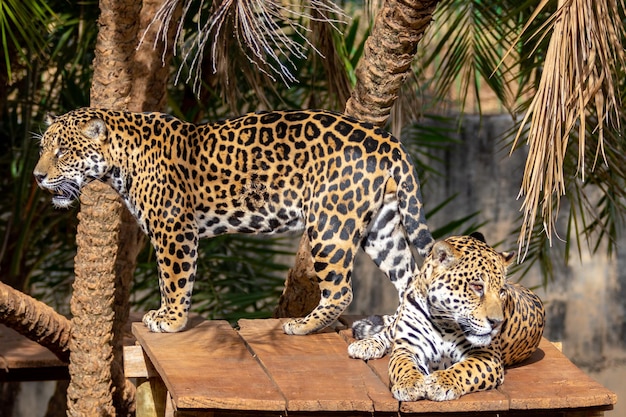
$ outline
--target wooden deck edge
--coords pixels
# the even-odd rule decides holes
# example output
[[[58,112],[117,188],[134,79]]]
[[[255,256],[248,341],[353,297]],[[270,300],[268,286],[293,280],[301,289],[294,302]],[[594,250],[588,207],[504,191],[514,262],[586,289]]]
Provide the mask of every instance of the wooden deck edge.
[[[157,371],[145,352],[141,345],[123,346],[123,355],[124,375],[128,378],[149,378],[158,377],[159,375]]]
[[[212,369],[223,360],[230,364],[230,374],[223,374],[221,378],[231,375],[236,376],[231,373],[238,369],[250,369],[249,365],[257,363],[242,344],[237,333],[228,322],[221,320],[208,321],[199,317],[192,319],[187,329],[179,333],[156,334],[150,332],[140,323],[133,324],[132,329],[134,335],[142,346],[148,362],[152,362],[157,374],[163,381],[172,399],[176,411],[199,409],[206,409],[246,411],[251,410],[282,412],[286,410],[286,400],[261,368],[255,371],[265,379],[257,380],[259,384],[250,392],[254,394],[244,398],[237,395],[229,395],[228,390],[218,388],[219,394],[214,398],[207,398],[198,392],[196,384],[181,384],[181,374],[195,374],[196,381],[205,375],[203,368]],[[180,351],[179,344],[184,345],[198,341],[194,352],[186,352],[187,356],[195,357],[196,361],[187,363],[186,371],[172,364]],[[205,356],[206,351],[211,365],[198,366],[197,359]],[[224,346],[213,344],[216,337],[225,341],[231,347],[224,349]],[[205,350],[208,345],[223,351],[215,357],[215,351]],[[224,388],[217,378],[212,386]],[[232,360],[245,362],[241,366],[234,364]],[[239,349],[247,354],[238,357]],[[230,349],[236,347],[234,355]],[[159,363],[159,358],[165,360]],[[272,384],[263,386],[267,382]],[[224,333],[226,327],[229,331]],[[140,369],[140,373],[146,372]]]

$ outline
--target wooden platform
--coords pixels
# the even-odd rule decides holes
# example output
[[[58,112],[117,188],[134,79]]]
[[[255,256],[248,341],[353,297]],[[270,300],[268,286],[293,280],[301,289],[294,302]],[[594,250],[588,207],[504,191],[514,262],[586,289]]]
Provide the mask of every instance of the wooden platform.
[[[424,401],[400,403],[393,398],[388,390],[387,358],[367,362],[348,358],[346,349],[350,339],[350,330],[329,331],[307,336],[286,336],[281,329],[282,320],[239,320],[239,330],[234,330],[227,322],[194,319],[189,329],[177,334],[152,334],[140,323],[133,323],[132,330],[140,346],[129,347],[125,353],[125,369],[127,377],[147,378],[152,394],[138,396],[138,417],[147,409],[146,415],[185,416],[255,415],[366,415],[370,416],[425,415],[444,413],[467,416],[569,416],[602,415],[617,402],[616,395],[583,373],[549,342],[543,339],[538,352],[524,364],[507,370],[504,384],[495,390],[467,395],[458,400],[443,402]],[[151,395],[158,397],[153,405],[139,403],[152,401]],[[163,393],[159,394],[157,387],[163,382]]]

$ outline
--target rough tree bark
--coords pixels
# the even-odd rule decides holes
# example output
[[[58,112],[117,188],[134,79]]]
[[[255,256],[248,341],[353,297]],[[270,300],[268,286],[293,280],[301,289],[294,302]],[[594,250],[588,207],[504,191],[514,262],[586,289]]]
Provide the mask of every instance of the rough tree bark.
[[[150,25],[162,4],[163,0],[144,0],[139,19],[139,36],[142,40],[134,55],[133,75],[133,84],[127,108],[132,111],[164,111],[166,107],[167,95],[167,85],[170,73],[170,63],[174,49],[173,45],[177,26],[182,12],[182,2],[178,2],[177,8],[168,27],[166,44],[170,47],[165,51],[166,46],[161,36],[159,24]]]
[[[398,96],[400,88],[411,71],[411,64],[416,53],[418,44],[432,20],[432,15],[439,0],[386,0],[377,15],[371,34],[365,43],[363,55],[356,67],[357,82],[350,98],[346,104],[345,112],[359,119],[383,126],[391,113],[391,109]]]
[[[386,123],[401,86],[411,71],[411,64],[416,53],[418,44],[431,21],[433,12],[439,0],[386,0],[377,14],[372,31],[366,42],[363,54],[356,67],[357,84],[346,104],[345,113],[358,119],[382,126]],[[310,244],[306,232],[301,239],[297,253],[295,267],[289,270],[284,289],[274,313],[275,317],[297,317],[307,315],[319,302],[319,291],[310,253]]]
[[[285,283],[285,287],[280,297],[278,304],[273,313],[274,317],[300,317],[304,316],[314,309],[318,305],[320,298],[320,291],[316,274],[312,263],[310,242],[306,231],[301,238],[296,256],[295,264],[293,268],[289,269]]]
[[[132,408],[133,395],[122,375],[121,357],[116,358],[114,346],[119,344],[120,333],[114,331],[114,318],[116,313],[124,315],[124,302],[132,274],[139,242],[137,226],[115,192],[108,186],[99,182],[93,182],[83,190],[77,235],[77,254],[75,260],[75,279],[71,303],[72,321],[72,337],[70,343],[70,382],[67,395],[68,415],[78,417],[127,415]],[[137,42],[139,15],[141,3],[134,0],[100,0],[99,28],[94,59],[94,73],[91,91],[91,107],[122,109],[126,107],[132,84],[132,60]]]
[[[133,412],[134,388],[124,377],[122,368],[123,326],[128,319],[130,288],[137,256],[145,240],[135,221],[114,191],[103,183],[93,183],[82,192],[77,241],[78,249],[75,268],[76,276],[71,306],[73,317],[73,334],[70,359],[70,386],[68,390],[68,416],[125,415]],[[91,93],[91,105],[95,107],[130,110],[134,111],[163,110],[166,100],[166,91],[171,53],[163,54],[163,44],[159,43],[154,47],[158,27],[154,27],[145,34],[144,42],[137,48],[140,39],[162,2],[147,0],[142,3],[132,0],[100,0],[101,13],[94,65],[94,75]],[[173,29],[167,34],[171,44],[174,34]]]
[[[45,304],[5,284],[0,281],[0,322],[52,351],[59,359],[65,362],[69,362],[69,343],[71,331],[71,321],[61,315]]]

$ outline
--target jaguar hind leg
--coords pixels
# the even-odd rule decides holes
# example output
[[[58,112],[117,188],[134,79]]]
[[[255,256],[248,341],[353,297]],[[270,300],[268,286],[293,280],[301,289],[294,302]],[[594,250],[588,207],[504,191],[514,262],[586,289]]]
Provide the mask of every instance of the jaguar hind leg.
[[[350,303],[352,299],[351,277],[352,269],[352,255],[356,249],[346,249],[336,248],[329,256],[314,257],[314,267],[317,274],[320,288],[320,303],[305,317],[291,320],[284,324],[283,329],[286,334],[297,335],[308,334],[320,330],[330,325],[340,316]],[[333,247],[336,245],[330,244],[326,247]],[[334,263],[328,263],[330,259]]]
[[[307,334],[320,330],[334,322],[343,312],[352,300],[351,278],[355,256],[362,237],[363,223],[359,219],[347,218],[342,222],[337,219],[314,223],[315,216],[311,216],[310,223],[315,225],[307,229],[311,244],[311,254],[320,289],[320,303],[306,317],[295,319],[284,324],[283,329],[287,334],[301,335]],[[321,231],[317,229],[322,225]]]
[[[410,246],[405,235],[404,228],[401,223],[401,216],[398,210],[398,202],[395,194],[387,194],[382,207],[379,211],[362,243],[362,247],[374,262],[396,287],[400,302],[409,281],[417,272],[417,266]]]

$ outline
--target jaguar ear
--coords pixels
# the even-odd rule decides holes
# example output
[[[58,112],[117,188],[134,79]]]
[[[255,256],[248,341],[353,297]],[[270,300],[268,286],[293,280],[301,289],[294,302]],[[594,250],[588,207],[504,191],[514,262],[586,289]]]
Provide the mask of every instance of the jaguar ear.
[[[107,127],[105,123],[102,119],[94,118],[84,124],[82,128],[82,134],[89,139],[103,143],[107,141]]]
[[[469,236],[478,240],[484,243],[487,243],[483,234],[477,231],[474,232],[472,232]]]
[[[452,245],[445,241],[440,241],[435,243],[431,251],[431,255],[434,260],[440,264],[445,268],[449,268],[458,263],[459,257],[456,251]]]
[[[54,122],[57,118],[57,116],[51,113],[46,113],[44,120],[47,126],[49,126],[54,123]]]
[[[501,255],[506,266],[508,266],[512,263],[516,253],[514,252],[516,251],[509,251],[505,252],[500,252],[500,256]]]

